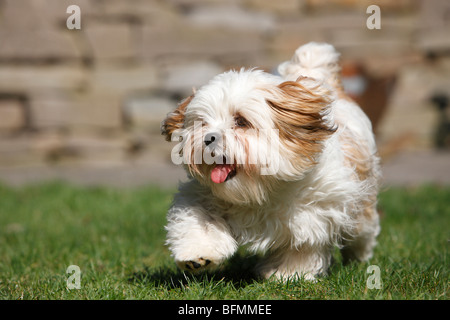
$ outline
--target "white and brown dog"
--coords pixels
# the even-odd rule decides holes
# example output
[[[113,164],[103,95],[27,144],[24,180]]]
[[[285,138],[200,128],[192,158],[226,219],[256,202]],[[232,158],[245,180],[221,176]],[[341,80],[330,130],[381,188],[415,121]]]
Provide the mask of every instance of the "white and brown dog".
[[[264,253],[265,257],[256,269],[265,277],[276,276],[284,279],[296,275],[311,279],[326,272],[330,264],[334,246],[339,246],[345,259],[367,260],[371,257],[380,228],[376,206],[380,171],[375,141],[370,121],[360,108],[344,94],[339,76],[339,55],[330,44],[310,43],[297,49],[291,61],[282,63],[278,69],[281,77],[253,69],[227,72],[219,75],[182,102],[163,122],[162,131],[168,140],[177,142],[172,153],[173,162],[184,164],[191,178],[188,182],[182,184],[168,213],[167,243],[179,267],[185,270],[195,271],[204,270],[218,265],[234,254],[240,245],[245,245],[251,251]]]

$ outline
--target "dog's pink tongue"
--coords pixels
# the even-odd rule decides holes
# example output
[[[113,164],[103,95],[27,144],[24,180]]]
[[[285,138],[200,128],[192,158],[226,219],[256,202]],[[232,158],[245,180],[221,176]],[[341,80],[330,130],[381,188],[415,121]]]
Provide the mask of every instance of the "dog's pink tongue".
[[[212,170],[211,175],[211,180],[215,183],[222,183],[226,180],[228,175],[232,169],[230,165],[226,164],[219,164]]]

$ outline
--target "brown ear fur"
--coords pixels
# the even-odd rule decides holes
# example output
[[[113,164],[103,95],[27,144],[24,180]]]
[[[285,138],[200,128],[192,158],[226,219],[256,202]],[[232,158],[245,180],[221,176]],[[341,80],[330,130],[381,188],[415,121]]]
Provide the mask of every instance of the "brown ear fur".
[[[171,141],[172,134],[175,130],[183,128],[184,124],[185,109],[189,103],[190,103],[194,96],[194,94],[187,98],[182,101],[174,111],[168,114],[166,118],[163,122],[161,128],[161,134],[166,136],[166,141]]]
[[[335,132],[336,128],[332,127],[325,121],[324,117],[332,100],[330,92],[325,88],[318,84],[312,87],[309,82],[306,87],[301,81],[313,81],[308,78],[300,78],[296,81],[286,81],[277,86],[273,94],[273,98],[266,99],[274,115],[276,129],[279,130],[280,141],[290,150],[305,160],[314,161],[315,155],[319,153],[322,149],[322,142]]]

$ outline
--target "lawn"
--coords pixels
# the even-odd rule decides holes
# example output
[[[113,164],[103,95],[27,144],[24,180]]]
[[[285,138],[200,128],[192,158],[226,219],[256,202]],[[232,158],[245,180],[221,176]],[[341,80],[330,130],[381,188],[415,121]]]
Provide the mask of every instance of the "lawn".
[[[198,276],[186,275],[177,270],[164,243],[165,214],[172,198],[173,190],[162,190],[155,187],[143,187],[130,190],[121,190],[106,188],[80,188],[61,183],[48,183],[16,189],[0,185],[0,299],[188,299],[425,299],[448,299],[448,251],[450,235],[450,187],[428,186],[413,188],[389,188],[380,193],[379,207],[382,214],[382,230],[373,259],[368,263],[359,263],[343,266],[337,249],[335,255],[336,261],[328,276],[315,283],[293,280],[286,283],[259,279],[253,274],[251,266],[258,257],[246,255],[244,251],[240,252],[217,272]],[[77,265],[81,273],[78,290],[67,287],[75,284],[76,274],[65,272],[70,265]],[[367,271],[370,264],[379,269],[380,289],[372,286],[375,273]]]

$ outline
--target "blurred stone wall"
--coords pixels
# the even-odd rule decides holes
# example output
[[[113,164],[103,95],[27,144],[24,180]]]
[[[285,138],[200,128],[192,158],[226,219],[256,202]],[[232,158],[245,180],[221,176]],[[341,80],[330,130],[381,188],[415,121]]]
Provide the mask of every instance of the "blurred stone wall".
[[[449,2],[444,0],[425,1],[411,0],[392,1],[322,0],[230,0],[0,0],[0,167],[33,165],[38,166],[139,164],[170,160],[169,146],[159,134],[160,122],[169,111],[175,108],[178,101],[219,73],[230,68],[257,67],[272,72],[280,62],[289,59],[298,46],[309,41],[327,41],[341,51],[346,80],[363,79],[363,90],[354,94],[374,123],[380,144],[390,151],[400,147],[431,148],[438,115],[428,98],[437,91],[449,94],[450,58],[450,15]],[[370,30],[366,27],[367,7],[375,3],[381,7],[381,30]],[[69,5],[78,5],[81,10],[81,29],[69,30],[65,24],[70,14],[65,11]]]

